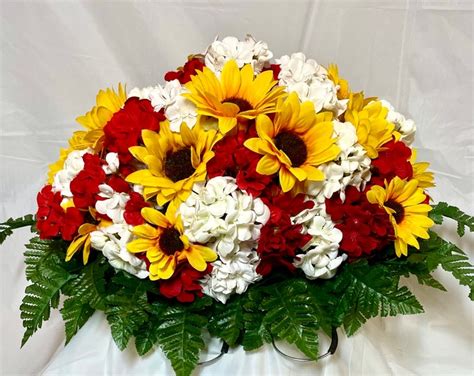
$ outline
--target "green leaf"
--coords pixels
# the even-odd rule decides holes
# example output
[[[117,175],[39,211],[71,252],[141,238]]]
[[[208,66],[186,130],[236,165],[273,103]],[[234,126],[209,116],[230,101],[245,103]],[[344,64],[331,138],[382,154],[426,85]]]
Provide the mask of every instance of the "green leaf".
[[[151,316],[148,321],[144,322],[136,331],[134,334],[135,336],[135,345],[138,355],[142,356],[149,352],[158,341],[158,329],[162,319],[155,316]]]
[[[66,345],[83,325],[84,325],[96,310],[88,304],[82,302],[80,298],[72,297],[66,300],[65,300],[61,313],[65,323]]]
[[[462,237],[465,233],[465,227],[469,227],[468,228],[470,232],[474,232],[474,217],[468,215],[455,206],[451,206],[444,202],[439,202],[436,206],[435,205],[430,213],[430,217],[432,218],[435,223],[440,224],[443,222],[443,217],[447,217],[452,219],[457,222],[457,229],[458,235]]]
[[[216,303],[215,308],[209,320],[208,329],[211,335],[218,337],[225,341],[230,346],[235,346],[239,338],[244,325],[243,316],[242,297],[238,295],[230,299],[226,304]]]
[[[266,341],[267,343],[271,342],[272,338],[270,333],[265,325],[264,318],[265,317],[264,312],[257,313],[255,312],[245,312],[243,315],[245,332],[244,332],[242,341],[242,345],[245,351],[249,351],[257,349],[261,347]]]
[[[6,239],[9,236],[13,233],[13,230],[20,228],[29,226],[33,229],[36,223],[36,220],[34,216],[29,214],[22,217],[16,219],[10,218],[6,221],[0,224],[0,244],[2,244]]]
[[[336,315],[336,310],[339,298],[331,294],[326,287],[325,283],[321,284],[320,281],[305,281],[308,286],[308,292],[311,297],[311,304],[318,318],[318,322],[321,328],[330,336],[332,332],[332,327],[338,327],[342,325],[342,317]]]
[[[37,280],[41,280],[48,269],[54,268],[55,265],[61,267],[65,265],[64,256],[65,258],[64,243],[62,240],[43,240],[37,237],[33,237],[29,243],[25,245],[26,251],[24,252],[26,268],[26,278],[32,281]]]
[[[432,287],[443,291],[447,291],[445,287],[437,280],[430,274],[429,273],[427,274],[418,274],[416,275],[417,279],[420,284]]]
[[[155,302],[148,306],[149,319],[145,322],[134,332],[135,340],[135,346],[138,354],[142,356],[149,352],[158,341],[158,329],[161,323],[161,318],[168,306],[168,303]]]
[[[420,251],[426,255],[426,264],[432,267],[441,266],[444,270],[449,272],[458,280],[460,284],[469,287],[470,291],[469,298],[474,301],[474,267],[470,262],[469,257],[465,254],[454,244],[443,239],[433,232],[430,232],[430,238],[421,242],[420,245]]]
[[[144,291],[137,291],[130,295],[123,295],[119,294],[109,296],[107,300],[109,305],[105,311],[107,319],[111,328],[112,337],[120,350],[124,350],[135,331],[136,333],[140,326],[148,320],[147,307],[148,306],[146,292]]]
[[[73,279],[64,287],[63,292],[65,295],[72,296],[84,303],[86,303],[94,309],[104,310],[106,306],[106,301],[107,295],[105,287],[105,273],[109,266],[102,258],[98,258],[98,259],[88,264],[83,268],[75,279]]]
[[[135,290],[140,289],[148,291],[157,293],[158,291],[157,284],[152,281],[148,279],[141,279],[128,273],[124,271],[119,271],[112,277],[112,282],[115,284],[130,290]]]
[[[339,276],[338,287],[343,292],[335,314],[343,316],[343,322],[346,332],[349,336],[354,334],[368,319],[379,315],[383,317],[401,314],[415,314],[423,312],[423,308],[412,293],[405,287],[398,287],[398,277],[391,275],[384,267],[373,265],[369,266],[367,263],[359,262],[360,263],[346,264]]]
[[[469,298],[474,301],[474,267],[470,264],[469,259],[467,255],[459,254],[452,254],[444,256],[440,261],[440,264],[443,269],[449,272],[458,280],[460,284],[469,287],[470,291]]]
[[[71,278],[70,274],[63,270],[50,275],[48,278],[43,278],[40,282],[39,280],[28,286],[25,291],[25,296],[20,307],[21,317],[23,321],[23,325],[26,329],[22,340],[22,347],[34,332],[42,326],[42,322],[48,320],[50,316],[50,308],[57,308],[59,300],[59,294],[61,289],[67,281]]]
[[[244,350],[248,351],[258,349],[265,343],[270,343],[272,340],[272,336],[267,327],[264,321],[265,313],[260,305],[263,298],[262,293],[257,286],[251,287],[245,295],[243,303],[244,312],[243,316],[244,324],[244,331],[242,339],[242,343]]]
[[[178,306],[171,306],[166,310],[162,316],[162,322],[158,330],[158,341],[164,353],[170,361],[177,376],[189,376],[197,365],[200,351],[204,348],[204,342],[202,338],[202,331],[207,323],[207,319],[203,316],[190,310],[184,305]]]
[[[267,288],[268,295],[263,299],[262,306],[267,312],[264,318],[264,322],[274,337],[285,340],[289,343],[293,343],[307,356],[312,359],[317,359],[318,355],[318,331],[319,327],[318,318],[311,301],[311,296],[307,293],[306,282],[298,280],[288,280],[284,282],[272,285]]]

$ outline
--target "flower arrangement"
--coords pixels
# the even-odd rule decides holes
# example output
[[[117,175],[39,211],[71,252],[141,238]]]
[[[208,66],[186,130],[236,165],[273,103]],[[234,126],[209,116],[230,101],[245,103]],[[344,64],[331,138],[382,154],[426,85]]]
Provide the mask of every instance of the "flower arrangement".
[[[413,274],[421,284],[445,290],[431,274],[439,265],[469,288],[473,300],[473,268],[466,253],[431,230],[446,217],[458,221],[458,234],[474,230],[474,218],[445,203],[433,204],[427,191],[435,182],[426,162],[418,162],[413,146],[416,124],[396,111],[387,101],[353,92],[334,64],[326,68],[298,53],[275,59],[267,44],[248,36],[243,41],[232,37],[214,41],[203,54],[191,55],[182,67],[166,73],[163,84],[129,91],[123,86],[99,91],[94,108],[76,119],[83,129],[75,132],[57,162],[50,166],[46,185],[38,192],[36,214],[0,223],[1,243],[15,228],[30,226],[37,235],[25,246],[26,277],[30,282],[20,309],[25,331],[22,345],[49,317],[51,308],[58,308],[61,294],[66,297],[60,309],[66,324],[66,344],[97,309],[105,312],[116,345],[123,350],[133,336],[140,356],[159,345],[169,359],[177,375],[189,375],[196,366],[204,345],[202,333],[205,329],[231,346],[241,345],[251,351],[277,338],[294,344],[310,359],[318,359],[318,331],[330,334],[340,326],[350,337],[371,317],[424,312],[422,306],[407,288],[399,284],[401,277]]]

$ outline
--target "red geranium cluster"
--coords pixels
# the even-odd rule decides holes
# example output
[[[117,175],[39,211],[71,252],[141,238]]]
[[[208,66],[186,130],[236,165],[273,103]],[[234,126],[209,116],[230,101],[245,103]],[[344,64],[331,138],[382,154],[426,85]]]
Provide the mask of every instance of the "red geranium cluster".
[[[55,237],[61,236],[65,241],[72,241],[84,219],[81,211],[74,207],[69,207],[64,210],[61,206],[62,198],[60,192],[52,192],[52,185],[47,185],[38,193],[37,198],[38,210],[36,215],[37,219],[37,226],[41,239],[51,239]]]
[[[305,201],[305,196],[302,194],[292,197],[290,193],[283,194],[279,188],[271,186],[265,192],[262,199],[269,208],[271,213],[268,222],[262,227],[258,244],[257,251],[261,259],[260,263],[257,268],[257,272],[263,276],[267,275],[275,268],[282,267],[292,272],[296,270],[292,263],[296,255],[296,251],[305,246],[307,242],[311,240],[312,236],[307,234],[302,234],[302,225],[292,224],[291,217],[296,215],[306,209],[311,209],[314,205],[314,201]]]
[[[87,153],[83,155],[84,167],[74,179],[70,182],[70,188],[73,195],[74,207],[87,210],[91,206],[93,207],[97,199],[97,195],[99,192],[99,185],[104,182],[106,175],[102,167],[106,163],[96,155]]]
[[[372,175],[370,185],[377,185],[384,186],[384,181],[391,181],[396,175],[402,179],[411,179],[413,176],[413,169],[409,160],[412,152],[410,148],[406,146],[403,142],[392,140],[384,145],[377,158],[372,161],[371,171]]]
[[[177,79],[182,85],[190,81],[192,76],[196,74],[196,71],[202,71],[204,67],[204,64],[201,59],[197,58],[190,58],[184,65],[184,66],[176,71],[170,71],[166,73],[164,77],[166,81],[171,81]]]
[[[326,210],[337,227],[343,234],[343,238],[340,244],[340,249],[348,254],[349,258],[352,259],[367,255],[386,246],[389,242],[393,240],[393,227],[387,213],[377,205],[368,202],[365,192],[361,192],[351,185],[345,190],[346,196],[344,203],[340,200],[339,193],[335,193],[331,199],[326,200]]]
[[[129,193],[130,198],[127,202],[125,207],[124,216],[125,221],[130,225],[137,226],[142,224],[145,222],[141,214],[141,210],[142,208],[150,206],[150,203],[146,202],[141,194],[133,191]]]
[[[207,269],[202,272],[197,271],[188,264],[181,264],[180,268],[175,272],[175,276],[167,280],[160,280],[160,293],[167,298],[176,298],[179,302],[186,303],[194,301],[195,297],[203,297],[202,286],[198,283],[204,276],[212,271],[212,266],[208,263]]]
[[[207,165],[207,170],[209,178],[220,176],[230,176],[234,177],[239,188],[256,197],[259,197],[261,193],[268,185],[271,181],[271,177],[259,174],[256,170],[257,164],[261,156],[253,152],[244,146],[245,140],[251,137],[256,137],[255,127],[251,127],[247,132],[242,130],[233,135],[227,136],[215,145],[213,149],[215,156],[211,159]]]
[[[149,100],[132,97],[125,102],[124,107],[113,115],[112,119],[104,126],[104,146],[110,152],[114,152],[118,153],[122,173],[126,176],[130,171],[130,164],[133,160],[133,156],[129,153],[129,148],[137,145],[142,141],[141,137],[141,133],[143,129],[158,131],[160,122],[166,120],[163,111],[155,112]]]

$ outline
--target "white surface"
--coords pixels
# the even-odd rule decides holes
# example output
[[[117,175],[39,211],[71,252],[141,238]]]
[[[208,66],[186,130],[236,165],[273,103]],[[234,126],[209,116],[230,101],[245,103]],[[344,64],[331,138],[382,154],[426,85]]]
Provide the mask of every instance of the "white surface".
[[[130,88],[162,82],[163,73],[183,63],[190,52],[201,52],[216,34],[243,36],[248,32],[267,42],[276,56],[301,50],[323,64],[338,62],[342,74],[355,89],[390,100],[400,112],[412,117],[418,124],[417,146],[421,147],[420,159],[429,160],[437,174],[438,187],[433,191],[434,198],[447,200],[474,214],[473,164],[474,160],[473,90],[473,3],[469,1],[276,1],[197,1],[127,2],[1,2],[0,34],[1,44],[0,218],[15,217],[35,210],[35,195],[44,182],[48,164],[56,160],[59,148],[78,126],[73,120],[91,108],[98,89],[126,81]],[[468,291],[446,273],[437,270],[436,275],[450,292],[444,293],[407,281],[427,311],[422,315],[372,320],[352,339],[341,338],[337,355],[316,365],[292,363],[281,358],[268,346],[249,355],[237,349],[213,365],[198,369],[197,375],[383,375],[473,375],[474,306],[467,298]],[[170,375],[170,367],[159,351],[141,360],[131,346],[122,354],[113,343],[103,314],[96,314],[65,349],[62,321],[57,311],[23,349],[19,349],[23,330],[18,310],[26,284],[22,253],[29,232],[21,230],[0,248],[1,312],[1,332],[0,375],[113,375]],[[462,239],[464,249],[472,252],[474,242],[472,236]]]

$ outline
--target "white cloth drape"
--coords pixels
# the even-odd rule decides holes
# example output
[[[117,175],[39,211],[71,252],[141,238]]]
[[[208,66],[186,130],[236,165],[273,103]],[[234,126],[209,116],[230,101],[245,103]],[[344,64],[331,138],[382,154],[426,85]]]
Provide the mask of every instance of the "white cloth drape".
[[[276,56],[302,51],[322,64],[338,62],[341,75],[349,80],[353,89],[388,99],[401,112],[415,120],[418,126],[417,143],[420,160],[430,161],[437,176],[437,187],[432,192],[435,200],[446,200],[474,214],[473,38],[473,2],[469,0],[343,1],[284,1],[171,0],[157,2],[41,1],[0,3],[1,58],[0,220],[35,211],[35,195],[44,182],[48,164],[56,160],[60,148],[78,126],[73,119],[89,110],[99,89],[125,81],[129,88],[161,83],[165,72],[182,64],[189,53],[203,51],[217,34],[243,37],[247,32],[267,42]],[[269,345],[248,355],[241,349],[234,349],[215,364],[198,369],[198,375],[384,375],[473,375],[474,306],[467,298],[468,290],[443,271],[434,274],[449,289],[447,293],[420,286],[413,279],[406,282],[426,308],[423,315],[372,320],[352,339],[341,338],[338,354],[316,365],[294,363],[280,358]],[[5,375],[171,375],[171,367],[159,350],[141,360],[131,344],[122,354],[113,343],[104,316],[97,312],[65,349],[62,319],[57,311],[20,351],[20,343],[23,330],[18,310],[26,284],[22,253],[29,234],[23,229],[10,238],[0,249],[1,329],[0,374]],[[474,237],[469,235],[459,241],[465,250],[473,252]],[[454,240],[454,226],[449,225],[442,233]]]

